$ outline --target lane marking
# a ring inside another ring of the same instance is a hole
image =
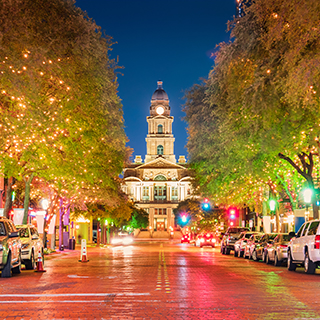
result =
[[[66,297],[64,296],[73,297],[104,297],[125,296],[146,296],[151,294],[149,293],[131,293],[127,292],[129,293],[73,293],[53,294],[1,294],[1,297],[18,297],[16,298],[23,297]]]

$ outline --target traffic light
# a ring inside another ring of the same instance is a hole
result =
[[[186,215],[182,215],[182,218],[181,219],[183,223],[186,223],[187,221],[187,216]]]
[[[211,205],[210,206],[210,202],[208,198],[204,198],[203,202],[202,203],[202,209],[206,211],[210,209]]]
[[[229,225],[232,226],[236,225],[236,219],[238,216],[238,209],[235,207],[229,207],[228,210],[228,215]]]

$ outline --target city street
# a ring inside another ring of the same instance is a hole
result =
[[[218,248],[198,248],[186,243],[151,242],[136,242],[130,246],[95,248],[88,248],[89,263],[78,262],[79,250],[67,251],[49,256],[45,261],[45,273],[23,270],[20,275],[15,275],[11,278],[0,278],[1,291],[0,319],[157,319],[295,319],[320,318],[320,269],[313,275],[304,274],[303,269],[299,267],[296,272],[289,272],[284,266],[278,267],[221,254]]]

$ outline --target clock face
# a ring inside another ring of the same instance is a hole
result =
[[[157,107],[156,111],[158,115],[162,115],[164,112],[164,108],[160,106],[158,107]]]

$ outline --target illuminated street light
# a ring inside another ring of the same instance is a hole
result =
[[[49,202],[48,199],[42,199],[41,201],[41,205],[44,210],[47,210],[49,206]]]
[[[275,211],[276,205],[276,201],[272,199],[270,200],[269,201],[269,206],[271,211]]]
[[[306,189],[304,189],[303,192],[304,201],[306,204],[310,204],[312,201],[312,193],[313,195],[312,189],[308,188]]]

